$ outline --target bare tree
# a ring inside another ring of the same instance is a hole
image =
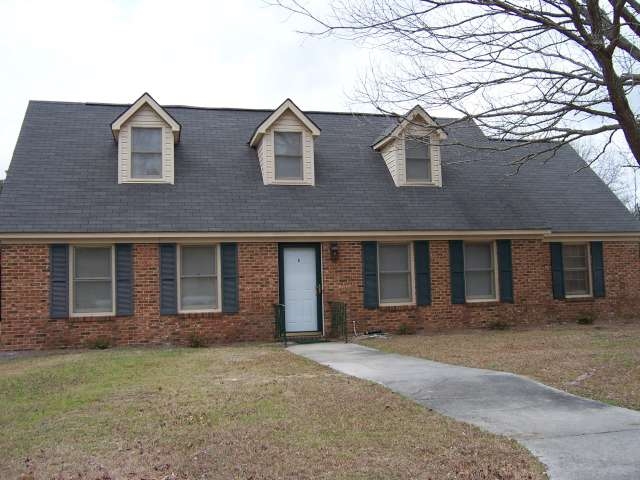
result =
[[[633,164],[627,153],[613,149],[609,149],[604,155],[600,155],[601,150],[601,146],[595,145],[591,140],[587,139],[576,143],[573,146],[580,156],[588,163],[591,168],[630,211],[635,213],[638,209],[635,192],[630,179],[636,172],[637,166]]]
[[[563,145],[588,137],[605,137],[595,158],[601,158],[613,142],[626,143],[635,161],[640,163],[640,123],[638,114],[640,75],[640,1],[633,0],[331,0],[327,13],[319,13],[297,0],[270,0],[275,4],[313,21],[314,27],[304,33],[316,36],[332,35],[389,51],[396,64],[391,68],[371,68],[358,91],[358,98],[387,113],[417,102],[434,111],[446,107],[456,109],[462,120],[473,119],[493,138],[519,141],[494,144],[491,148],[512,149],[539,143],[536,155],[552,156]],[[530,148],[517,160],[523,162],[532,157]]]

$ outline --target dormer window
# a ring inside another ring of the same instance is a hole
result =
[[[408,186],[442,186],[442,178],[440,152],[440,142],[448,137],[443,130],[420,106],[416,106],[409,112],[391,125],[385,132],[372,146],[374,150],[380,152],[395,185],[399,187]]]
[[[314,150],[314,139],[321,134],[319,127],[288,98],[260,124],[256,128],[249,142],[250,146],[256,149],[264,185],[315,185]]]
[[[302,181],[303,177],[302,132],[290,132],[274,131],[275,157],[275,181],[289,180]]]
[[[179,142],[181,130],[180,124],[146,92],[119,116],[111,125],[113,135],[118,144],[118,183],[174,183],[174,146]]]
[[[131,177],[134,179],[162,179],[162,128],[148,128],[132,127],[132,134],[131,161]]]
[[[430,146],[430,142],[428,137],[424,137],[415,139],[409,138],[405,138],[405,160],[406,164],[405,173],[407,183],[430,183],[432,180]]]

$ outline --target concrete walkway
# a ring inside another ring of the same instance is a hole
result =
[[[290,351],[349,375],[379,383],[443,414],[475,425],[493,433],[506,435],[515,439],[527,448],[547,466],[549,477],[554,480],[640,480],[640,412],[606,405],[569,394],[514,374],[456,366],[405,356],[385,353],[356,344],[322,343],[291,346]]]

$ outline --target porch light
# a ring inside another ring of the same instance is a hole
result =
[[[330,245],[330,256],[332,261],[337,261],[339,256],[339,251],[337,242],[332,242]]]

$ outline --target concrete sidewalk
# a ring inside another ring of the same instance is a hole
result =
[[[478,426],[488,431],[512,437],[526,447],[547,466],[550,478],[554,480],[640,480],[640,412],[608,405],[569,394],[517,375],[500,372],[456,366],[400,355],[386,353],[356,344],[332,343],[293,345],[290,351],[349,375],[379,383],[443,414]]]

